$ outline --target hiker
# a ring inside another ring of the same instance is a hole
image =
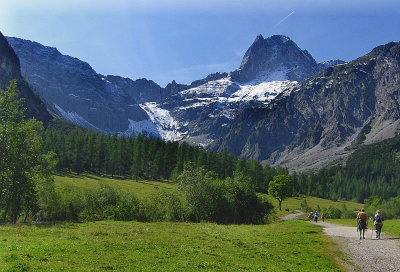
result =
[[[313,214],[311,211],[308,216],[309,221],[311,222],[313,218]]]
[[[322,213],[321,216],[322,221],[324,222],[325,220],[325,213]]]
[[[360,234],[360,239],[365,239],[365,232],[367,228],[367,216],[363,207],[357,215],[357,229]]]
[[[377,210],[375,215],[374,216],[373,220],[375,229],[376,231],[376,238],[379,239],[380,239],[381,232],[383,225],[383,223],[384,219],[382,214],[380,210]]]
[[[315,212],[314,217],[315,222],[317,223],[318,221],[319,216],[318,212]]]

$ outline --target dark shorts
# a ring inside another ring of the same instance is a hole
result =
[[[358,229],[360,230],[367,229],[367,225],[366,221],[359,221],[358,225]]]
[[[381,223],[376,223],[375,225],[375,229],[378,231],[381,231],[383,224]]]

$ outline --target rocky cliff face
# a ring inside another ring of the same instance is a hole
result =
[[[14,51],[0,31],[0,88],[4,89],[8,85],[10,80],[17,80],[18,88],[20,92],[20,96],[25,99],[25,105],[27,109],[27,116],[31,118],[32,117],[44,122],[48,122],[52,118],[42,101],[38,97],[32,90],[27,83],[22,77],[20,71],[20,63],[18,58]]]
[[[88,64],[75,58],[61,54],[57,49],[44,46],[35,42],[14,38],[7,38],[21,60],[22,74],[32,87],[36,89],[52,109],[61,117],[77,125],[101,132],[135,134],[141,133],[158,137],[160,136],[156,128],[147,115],[138,104],[134,97],[141,98],[137,94],[112,83],[106,77],[96,73]],[[139,84],[144,82],[139,80]]]
[[[400,116],[399,96],[400,88],[400,43],[390,43],[376,48],[369,54],[349,63],[331,67],[304,81],[290,91],[284,92],[267,106],[250,108],[241,113],[224,131],[224,136],[213,144],[213,149],[220,150],[226,148],[235,153],[246,157],[288,167],[293,170],[304,171],[320,167],[346,157],[350,153],[352,148],[363,143],[369,143],[392,137],[398,132]]]

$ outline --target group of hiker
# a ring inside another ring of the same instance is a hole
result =
[[[319,218],[320,216],[322,220],[324,223],[325,219],[325,214],[323,213],[322,212],[321,216],[319,214],[316,210],[315,213],[311,212],[310,212],[308,216],[309,220],[309,221],[313,221],[313,220],[317,223],[319,219]]]
[[[363,208],[358,212],[356,221],[357,223],[357,231],[358,231],[360,235],[360,239],[365,239],[365,233],[368,227],[368,216],[367,215],[364,208]],[[369,219],[373,221],[373,225],[375,229],[376,233],[376,238],[379,239],[381,238],[381,235],[383,224],[384,219],[382,214],[380,210],[377,210],[374,216],[374,217],[369,218]],[[308,217],[309,221],[313,221],[318,222],[318,221],[320,217],[324,223],[325,221],[325,215],[323,212],[320,216],[317,211],[313,212],[309,212]]]
[[[365,233],[367,229],[368,225],[368,218],[366,212],[365,214],[365,209],[361,209],[357,215],[357,221],[356,219],[357,225],[357,231],[358,231],[360,235],[360,239],[365,239]],[[376,238],[379,239],[381,238],[381,233],[384,219],[382,214],[380,210],[377,210],[373,218],[370,218],[373,222],[376,232]]]

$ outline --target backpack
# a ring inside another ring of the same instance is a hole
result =
[[[366,213],[362,212],[360,212],[358,216],[359,220],[364,221],[368,220],[367,219],[367,217]]]
[[[383,218],[381,214],[377,214],[375,217],[375,222],[380,223],[383,221]]]

